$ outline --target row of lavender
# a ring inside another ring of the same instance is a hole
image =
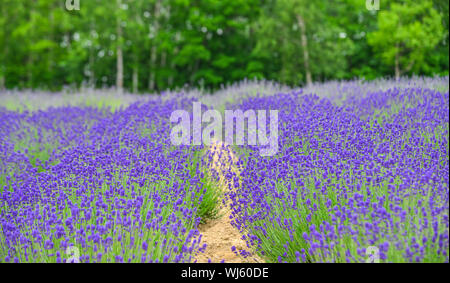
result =
[[[191,100],[178,98],[165,101],[156,99],[112,112],[107,109],[84,107],[68,107],[50,108],[44,111],[17,113],[0,108],[0,262],[191,262],[196,253],[205,248],[200,244],[201,238],[196,228],[199,221],[202,200],[208,187],[198,157],[185,147],[171,147],[169,136],[171,125],[167,119],[173,110],[192,106]]]
[[[249,245],[269,261],[305,262],[365,261],[371,246],[377,248],[383,261],[448,261],[448,102],[448,77],[419,80],[403,80],[399,88],[386,91],[377,83],[347,83],[316,85],[314,89],[253,97],[259,90],[234,100],[243,102],[227,108],[280,110],[280,151],[274,158],[260,157],[258,147],[239,148],[241,173],[231,169],[229,178],[234,176],[233,188],[228,195],[231,200],[235,225],[245,234]],[[120,109],[120,100],[115,111],[90,107],[62,107],[33,112],[13,112],[0,108],[0,261],[39,262],[67,262],[79,255],[82,262],[180,262],[193,261],[193,255],[204,248],[196,227],[201,218],[213,215],[217,197],[201,166],[200,148],[172,147],[169,140],[170,126],[167,119],[174,109],[190,109],[193,99],[206,100],[200,96],[185,94],[153,99],[145,98],[147,102]],[[229,96],[225,95],[219,100],[227,101]],[[303,95],[312,92],[319,95]]]
[[[249,246],[269,262],[362,262],[379,259],[385,262],[449,262],[449,92],[417,87],[404,88],[392,88],[386,91],[356,92],[338,103],[313,95],[306,95],[301,91],[264,97],[255,97],[227,107],[243,109],[278,109],[280,118],[279,133],[279,153],[272,158],[260,157],[258,147],[250,146],[236,150],[240,153],[240,174],[229,172],[229,178],[234,178],[228,196],[231,203],[233,223],[243,234]],[[448,76],[443,82],[448,85]],[[247,251],[240,251],[245,256]]]

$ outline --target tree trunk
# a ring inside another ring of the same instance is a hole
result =
[[[6,67],[8,63],[6,61],[8,57],[9,49],[8,51],[8,46],[7,44],[3,44],[2,49],[3,54],[0,57],[2,61],[2,63],[0,73],[0,90],[5,90],[6,80]],[[4,19],[8,19],[8,10],[6,5],[4,6],[2,10],[2,15]],[[7,33],[3,35],[6,43],[9,37]]]
[[[171,72],[168,78],[168,84],[169,88],[171,87],[174,81],[174,77],[173,72],[174,71],[176,67],[175,62],[172,58],[171,61],[170,65],[171,71]],[[174,59],[178,53],[178,47],[175,47],[175,49],[172,55],[173,57]]]
[[[0,91],[6,90],[5,89],[5,76],[2,74],[0,74]]]
[[[32,55],[28,55],[27,64],[27,84],[28,88],[32,89],[33,87],[33,72],[32,68],[33,64],[33,59]]]
[[[89,87],[94,88],[95,88],[95,74],[94,69],[95,59],[94,40],[92,40],[91,43],[89,51]],[[93,31],[95,30],[95,23],[93,19],[91,22],[90,29],[90,33],[92,38]]]
[[[398,81],[400,78],[401,73],[399,63],[399,55],[398,44],[396,44],[396,48],[395,61],[395,79]]]
[[[49,8],[51,9],[49,13],[49,20],[50,26],[49,31],[50,29],[49,36],[49,41],[54,42],[55,42],[54,37],[54,14],[53,16],[54,7]],[[48,52],[48,62],[47,71],[51,74],[49,75],[53,76],[54,58],[54,48],[50,48]],[[51,84],[51,82],[48,83]]]
[[[156,69],[155,67],[157,59],[157,47],[155,43],[155,40],[153,40],[153,44],[151,50],[150,61],[151,59],[150,66],[149,86],[149,90],[152,91],[155,89],[155,73]],[[153,23],[154,29],[154,37],[156,37],[158,33],[159,27],[159,23],[160,7],[161,3],[160,0],[158,0],[155,5],[154,19]]]
[[[164,50],[161,55],[161,59],[160,66],[163,70],[166,66],[167,56],[167,52]]]
[[[191,74],[190,77],[190,86],[193,86],[195,81],[195,73],[198,71],[199,67],[199,60],[195,60],[194,65],[191,65],[190,68],[189,73]]]
[[[132,84],[133,93],[137,93],[138,91],[138,67],[136,64],[133,69]]]
[[[116,88],[118,92],[123,92],[123,61],[122,40],[122,34],[121,19],[120,15],[117,15],[117,46],[117,51],[116,49],[117,57],[117,65],[116,84]],[[120,12],[121,6],[121,0],[117,0],[117,8]]]
[[[138,93],[139,91],[139,65],[140,51],[142,47],[140,44],[135,43],[140,42],[139,39],[142,35],[140,32],[140,29],[136,29],[135,31],[134,29],[134,34],[136,42],[132,42],[133,58],[133,62],[132,85],[132,89],[133,93]],[[135,19],[136,22],[138,23],[139,27],[144,25],[139,11],[143,10],[142,6],[142,2],[137,2],[141,4],[139,4],[133,15]]]
[[[306,28],[304,20],[302,16],[301,15],[297,15],[297,19],[298,23],[301,33],[301,43],[303,51],[304,63],[306,78],[307,85],[311,85],[312,83],[312,77],[310,68],[309,57],[308,46],[306,32]]]
[[[94,53],[94,49],[93,44],[90,48],[89,57],[89,87],[95,88],[95,81],[94,64],[94,58],[95,60]]]

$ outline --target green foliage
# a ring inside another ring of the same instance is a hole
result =
[[[441,17],[438,12],[434,9],[432,1],[408,1],[401,3],[392,3],[389,10],[379,12],[378,21],[379,30],[375,31],[368,36],[368,43],[378,51],[384,63],[390,66],[395,66],[395,74],[397,78],[404,73],[414,69],[417,71],[428,68],[425,59],[427,54],[434,49],[443,38],[444,34]]]
[[[123,64],[123,87],[134,92],[156,91],[188,85],[213,89],[246,78],[266,78],[293,85],[304,84],[310,72],[313,81],[359,77],[370,79],[393,74],[397,53],[399,74],[448,74],[448,2],[439,0],[415,1],[400,1],[382,2],[380,11],[368,11],[361,0],[318,1],[295,0],[206,0],[123,0],[117,1],[81,0],[81,10],[67,11],[63,0],[1,0],[0,5],[0,88],[34,88],[56,90],[66,86],[112,87],[117,84],[119,65]],[[307,42],[303,47],[302,30],[299,25],[299,18],[304,20],[304,35]],[[305,62],[305,50],[309,53],[309,62]]]
[[[202,164],[202,157],[206,153],[203,151],[193,153],[193,158],[190,164],[191,171],[191,175],[194,176],[197,172],[196,168],[201,167],[204,174],[201,179],[203,185],[204,191],[199,202],[197,213],[197,217],[200,217],[200,223],[205,223],[209,220],[218,218],[219,216],[221,201],[223,194],[222,189],[218,183],[219,182],[215,182],[209,173],[209,169],[204,167]]]

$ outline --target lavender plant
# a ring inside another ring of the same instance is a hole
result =
[[[269,262],[365,262],[372,247],[378,248],[382,262],[448,262],[449,234],[449,146],[449,104],[448,77],[389,80],[316,83],[304,89],[295,89],[269,82],[248,81],[226,87],[211,96],[195,89],[167,92],[159,96],[143,96],[85,90],[85,95],[37,93],[1,93],[0,101],[0,262],[69,262],[73,260],[73,248],[78,249],[81,262],[191,262],[206,248],[196,227],[200,222],[217,216],[223,184],[228,186],[223,203],[230,206],[233,219],[232,224],[240,230],[248,244],[248,251],[235,251],[244,256],[253,251]],[[176,109],[189,109],[196,100],[216,109],[279,109],[279,151],[274,157],[261,157],[259,146],[233,147],[238,160],[221,161],[220,170],[210,170],[214,157],[206,154],[204,146],[173,146],[170,141],[170,114]]]
[[[325,98],[299,91],[265,97],[250,98],[239,104],[227,106],[242,109],[278,109],[280,113],[280,151],[273,158],[261,157],[258,153],[258,147],[237,148],[241,158],[239,162],[242,169],[240,174],[229,173],[229,178],[234,180],[235,188],[230,188],[228,194],[233,212],[233,223],[245,236],[248,246],[269,262],[364,262],[368,257],[367,251],[373,246],[379,250],[380,259],[385,262],[448,262],[449,234],[449,194],[448,181],[449,149],[448,145],[449,129],[449,93],[416,86],[412,86],[365,93],[355,93],[346,97],[340,106]]]
[[[0,177],[0,228],[0,262],[65,262],[71,259],[65,253],[72,247],[78,248],[81,262],[193,262],[193,256],[204,249],[197,227],[201,219],[213,216],[216,202],[214,188],[203,167],[200,155],[196,154],[202,148],[171,147],[169,136],[170,124],[168,120],[171,111],[193,103],[189,100],[157,101],[133,104],[126,108],[113,111],[88,107],[68,107],[50,108],[44,111],[18,113],[2,109],[0,113]]]

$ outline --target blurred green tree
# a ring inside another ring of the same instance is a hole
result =
[[[426,64],[425,56],[427,52],[435,48],[440,41],[443,40],[444,32],[441,17],[437,11],[435,10],[431,1],[415,1],[409,0],[402,3],[392,3],[389,10],[383,10],[378,15],[378,30],[373,32],[368,35],[368,42],[380,55],[386,64],[394,67],[396,80],[402,75],[414,69],[419,70],[425,68]]]
[[[254,59],[248,67],[249,71],[259,72],[264,76],[290,84],[298,85],[302,83],[311,84],[313,80],[324,80],[333,78],[344,79],[348,64],[348,57],[352,55],[354,51],[353,41],[348,37],[344,28],[334,21],[332,15],[337,14],[341,11],[347,12],[345,3],[339,1],[330,6],[328,1],[281,0],[279,1],[271,1],[261,15],[256,25],[258,40],[252,55]],[[262,69],[268,65],[273,69]]]
[[[0,88],[35,88],[56,90],[66,86],[114,87],[120,91],[126,89],[135,92],[149,91],[154,92],[187,85],[205,88],[215,88],[246,78],[265,78],[292,85],[300,85],[318,81],[359,77],[370,79],[394,74],[398,77],[403,74],[448,74],[449,63],[448,50],[448,1],[428,0],[417,3],[411,0],[393,0],[391,5],[381,3],[381,11],[368,11],[363,0],[314,1],[298,0],[118,0],[111,1],[99,0],[80,1],[80,10],[67,10],[63,0],[0,0]]]

